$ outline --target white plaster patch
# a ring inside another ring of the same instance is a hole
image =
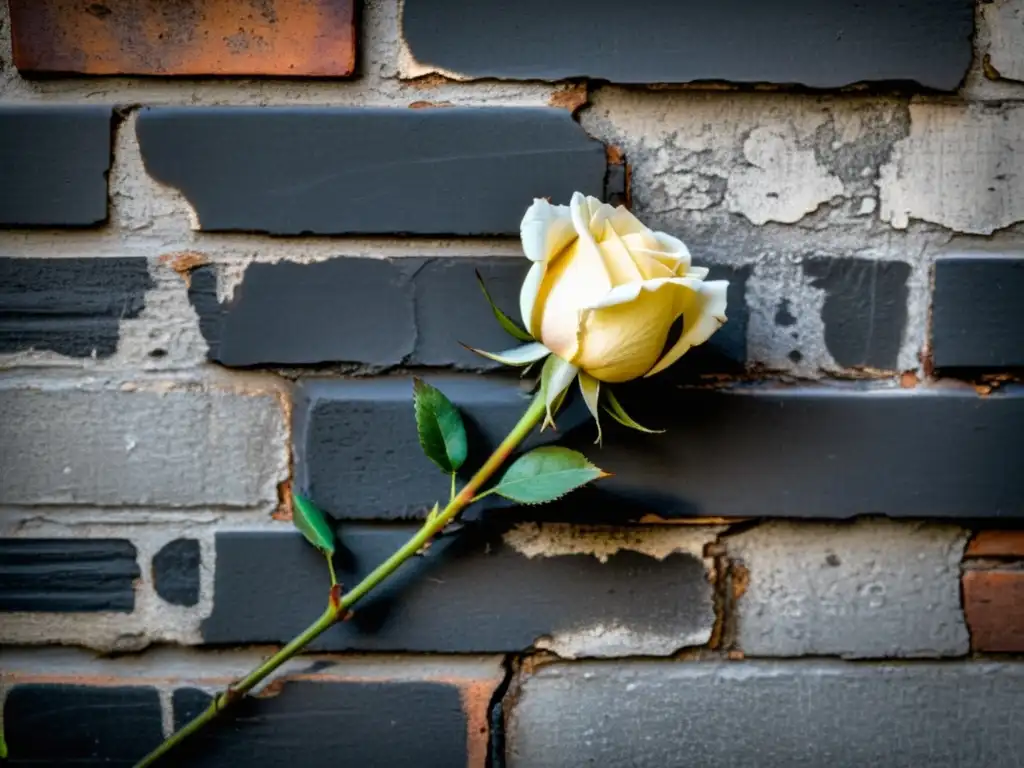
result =
[[[843,184],[838,178],[819,165],[812,149],[799,149],[795,132],[789,125],[755,128],[743,143],[743,155],[749,165],[739,167],[730,173],[724,202],[727,209],[745,216],[754,224],[761,225],[771,221],[793,224],[832,198],[843,194]]]
[[[909,136],[896,143],[890,162],[882,166],[880,176],[880,217],[898,229],[906,229],[912,219],[927,221],[964,233],[988,234],[1024,219],[1024,105],[1008,104],[999,106],[926,104],[910,104],[911,125]]]
[[[572,659],[589,657],[666,656],[672,655],[685,648],[705,645],[711,640],[712,627],[683,635],[672,635],[646,631],[642,632],[620,625],[596,625],[561,632],[537,639],[534,644],[535,649],[549,651],[564,659]]]
[[[990,65],[998,74],[999,78],[1024,81],[1024,0],[991,0],[980,5],[982,18],[989,35],[987,50]]]
[[[675,553],[687,553],[709,565],[703,554],[705,545],[711,543],[725,527],[681,526],[664,525],[622,528],[607,526],[580,526],[568,524],[547,524],[526,523],[517,525],[504,535],[504,543],[528,558],[574,555],[591,555],[603,563],[616,553],[625,550],[638,552],[661,561]]]

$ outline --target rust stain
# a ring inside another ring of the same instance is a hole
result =
[[[993,386],[990,384],[973,384],[974,388],[978,395],[984,397],[989,395],[993,390]]]
[[[9,0],[14,63],[21,72],[69,72],[96,75],[130,74],[172,76],[219,75],[223,76],[342,77],[354,74],[356,49],[355,0],[308,0],[298,3],[285,0],[190,0],[169,4],[161,0],[105,0],[89,3],[78,0]]]
[[[451,102],[447,101],[436,102],[420,100],[409,103],[408,108],[413,109],[440,108],[455,106]]]
[[[588,90],[586,84],[580,84],[570,88],[557,91],[551,96],[548,103],[552,107],[567,109],[573,116],[580,109],[588,103]]]
[[[749,570],[743,565],[734,561],[730,566],[731,576],[731,581],[732,599],[736,601],[743,597],[749,587],[750,581],[750,575]]]
[[[745,660],[745,655],[742,651],[738,650],[730,650],[727,654],[728,660],[734,661]]]
[[[992,64],[990,55],[986,53],[983,57],[982,62],[982,67],[985,77],[991,80],[997,80],[1002,79],[1002,74]]]
[[[900,378],[900,387],[906,389],[912,389],[918,387],[919,381],[916,372],[912,371],[905,371]]]
[[[290,478],[284,480],[278,484],[278,508],[271,514],[272,519],[284,522],[292,522],[294,514],[292,500],[292,483]]]
[[[162,263],[167,264],[184,279],[186,287],[191,287],[190,280],[191,271],[199,267],[210,263],[210,259],[204,254],[194,251],[171,252],[163,255],[158,259]]]
[[[606,156],[608,164],[622,164],[624,161],[624,154],[622,149],[612,144],[606,144]]]
[[[638,523],[642,524],[667,525],[712,525],[733,524],[741,522],[749,518],[696,517],[678,518],[673,518],[667,519],[654,514],[644,514],[639,518]]]
[[[248,694],[252,698],[262,699],[273,698],[279,695],[290,678],[284,676],[273,679],[257,692]]]
[[[413,87],[421,89],[436,89],[454,81],[439,74],[432,73],[407,80],[404,82]]]
[[[1024,558],[1024,530],[989,530],[979,532],[971,539],[964,554],[964,558],[987,557],[993,557]]]

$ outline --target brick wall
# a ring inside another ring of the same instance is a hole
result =
[[[656,439],[607,426],[599,463],[616,477],[551,507],[523,510],[493,505],[434,546],[226,722],[204,734],[179,760],[208,765],[418,765],[1019,766],[1024,737],[1013,714],[1024,705],[1024,472],[1024,2],[1017,0],[653,3],[371,1],[196,0],[186,3],[13,0],[0,5],[0,689],[11,764],[128,764],[323,609],[323,562],[289,526],[288,490],[305,492],[337,520],[344,582],[353,583],[408,535],[446,486],[418,454],[409,395],[413,373],[440,384],[471,419],[481,447],[507,431],[526,401],[517,379],[483,365],[455,342],[493,348],[504,342],[474,284],[481,269],[499,303],[512,309],[525,268],[515,233],[532,196],[564,200],[574,189],[630,205],[643,221],[685,239],[698,261],[731,281],[729,324],[669,373],[624,396],[636,417],[669,428]],[[593,440],[569,409],[561,426],[568,445]]]

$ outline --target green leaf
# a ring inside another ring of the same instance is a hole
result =
[[[550,351],[542,344],[538,342],[534,342],[516,348],[497,353],[493,353],[483,350],[463,345],[468,350],[487,358],[503,364],[517,367],[526,366],[549,355]]]
[[[439,466],[442,471],[449,474],[457,471],[466,460],[468,449],[468,441],[462,418],[458,410],[441,391],[417,377],[414,381],[414,408],[420,444],[426,456]]]
[[[616,421],[626,427],[642,432],[650,434],[659,434],[665,432],[665,430],[656,430],[647,428],[641,425],[631,418],[625,411],[611,389],[605,389],[608,404],[605,408],[606,412]]]
[[[545,446],[533,450],[520,457],[509,467],[493,491],[499,495],[521,504],[539,504],[555,500],[593,480],[609,476],[591,463],[580,453],[561,446]]]
[[[325,514],[310,501],[303,497],[293,493],[293,524],[302,533],[306,540],[323,553],[330,555],[335,552],[335,540],[333,530]]]
[[[480,272],[476,270],[476,276],[481,289],[495,316],[502,328],[508,333],[518,340],[525,342],[533,341],[533,337],[526,331],[521,328],[496,305],[489,293]]]

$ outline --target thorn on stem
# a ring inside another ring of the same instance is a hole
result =
[[[342,584],[336,583],[332,585],[329,596],[329,603],[333,610],[340,610],[342,591]]]

